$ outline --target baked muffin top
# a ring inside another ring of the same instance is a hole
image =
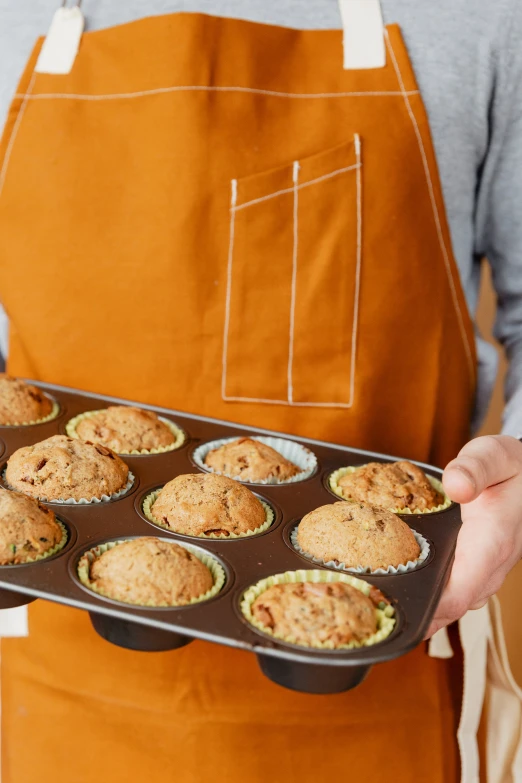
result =
[[[33,385],[25,383],[22,379],[14,378],[5,373],[0,373],[0,424],[4,425],[29,423],[44,418],[52,412],[52,402],[43,392]]]
[[[46,500],[71,499],[75,500],[97,498],[118,492],[126,485],[129,473],[128,467],[114,452],[102,445],[69,438],[63,435],[56,435],[34,445],[18,449],[8,460],[6,472],[6,481],[12,487],[26,494]]]
[[[338,485],[342,492],[343,497],[376,505],[390,509],[398,509],[407,508],[411,510],[419,509],[424,510],[435,508],[444,502],[444,498],[431,484],[422,469],[406,460],[393,463],[369,463],[342,477],[338,480]]]
[[[187,474],[178,476],[163,487],[151,509],[152,517],[176,532],[193,536],[207,535],[212,533],[227,536],[231,533],[239,534],[254,530],[263,525],[266,520],[266,514],[262,504],[248,488],[229,478],[213,474]]]
[[[117,600],[138,604],[157,605],[182,605],[190,603],[191,599],[201,596],[213,587],[213,578],[209,569],[193,554],[183,547],[173,542],[166,542],[154,537],[143,537],[124,542],[106,551],[94,560],[90,568],[90,580],[104,594]]]
[[[395,514],[376,506],[352,502],[340,501],[316,509],[305,516],[298,525],[297,534],[297,542],[304,552],[327,562],[334,561],[349,568],[354,568],[360,566],[374,570],[391,566],[395,567],[416,560],[420,554],[420,548],[409,526]]]
[[[76,434],[83,440],[101,444],[118,453],[128,453],[134,451],[149,450],[171,445],[176,441],[175,435],[164,422],[160,420],[154,412],[130,406],[111,406],[81,420],[76,427]]]
[[[354,641],[360,642],[377,632],[376,606],[369,597],[356,588],[341,582],[327,583],[300,582],[275,585],[270,587],[255,599],[250,609],[255,619],[277,636],[285,638],[292,637],[297,644],[310,645],[329,642],[336,648]]]
[[[43,506],[36,500],[21,493],[9,491],[0,487],[0,565],[19,564],[44,554],[60,543],[63,534],[53,512]]]
[[[301,469],[288,460],[275,450],[262,442],[249,438],[239,438],[210,451],[205,458],[205,464],[213,470],[233,478],[238,478],[243,481],[258,482],[273,478],[284,481],[300,473]]]

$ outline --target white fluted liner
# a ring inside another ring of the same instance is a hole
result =
[[[430,546],[428,541],[419,533],[412,529],[413,534],[421,550],[419,557],[414,561],[410,561],[406,564],[402,564],[396,567],[390,566],[386,569],[380,568],[372,571],[369,567],[360,566],[352,567],[346,567],[344,563],[337,563],[333,560],[327,561],[317,558],[303,550],[299,545],[297,541],[297,536],[298,526],[296,526],[292,532],[290,538],[293,546],[299,554],[316,564],[324,566],[344,572],[371,575],[394,575],[407,573],[413,571],[425,562],[430,552]]]
[[[257,484],[289,484],[302,481],[310,477],[317,468],[317,458],[309,449],[297,442],[283,438],[268,436],[240,436],[219,439],[205,443],[196,448],[192,456],[199,468],[207,472],[222,474],[212,469],[205,464],[205,458],[210,451],[244,437],[248,437],[270,447],[299,468],[301,472],[293,477],[281,481],[275,477],[255,482],[245,480],[238,476],[227,476],[242,483]]]

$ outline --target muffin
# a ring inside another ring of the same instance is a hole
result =
[[[377,632],[377,604],[372,599],[356,588],[342,582],[330,583],[299,582],[273,585],[256,598],[251,607],[252,616],[276,636],[282,638],[291,638],[295,643],[308,646],[329,643],[332,647],[337,648],[355,642],[362,642]]]
[[[369,463],[341,476],[337,481],[338,492],[343,498],[368,503],[389,509],[428,510],[436,508],[445,502],[445,497],[430,482],[428,478],[421,468],[407,461],[401,461],[393,463]]]
[[[151,516],[153,520],[175,532],[192,536],[215,535],[228,537],[232,534],[242,535],[261,527],[266,521],[266,512],[261,502],[248,488],[229,478],[213,474],[186,474],[177,477],[165,485],[150,509]]]
[[[12,377],[5,373],[0,373],[0,425],[26,424],[40,420],[51,414],[53,407],[52,401],[35,386],[26,383],[22,380]]]
[[[339,502],[320,507],[303,517],[297,528],[297,543],[303,552],[326,562],[333,561],[348,568],[364,567],[374,571],[381,568],[396,567],[418,559],[421,551],[413,533],[409,526],[395,514],[376,506],[359,503]]]
[[[38,501],[23,494],[0,488],[0,565],[19,564],[34,560],[43,556],[59,545],[64,536],[63,532],[52,511],[41,505]]]
[[[259,441],[249,438],[239,438],[239,439],[226,443],[210,451],[206,456],[204,462],[206,466],[212,470],[243,481],[258,482],[273,479],[281,481],[287,480],[301,472],[300,468],[288,460],[274,449]]]
[[[155,606],[171,605],[176,606],[189,604],[193,600],[206,594],[214,586],[214,579],[208,567],[191,552],[174,542],[167,542],[154,537],[144,537],[123,542],[108,549],[94,559],[89,568],[88,575],[90,586],[106,596],[117,600],[140,605]]]
[[[8,460],[6,472],[6,481],[11,487],[31,496],[46,500],[71,499],[77,501],[84,499],[100,498],[104,495],[109,496],[123,489],[128,481],[129,470],[126,464],[109,449],[101,445],[69,438],[63,435],[56,435],[34,445],[18,449]]]
[[[111,406],[81,418],[73,431],[82,440],[101,444],[118,453],[126,453],[146,451],[168,447],[176,443],[177,438],[175,432],[153,412],[130,406]]]

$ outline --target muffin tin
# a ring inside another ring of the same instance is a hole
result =
[[[420,567],[409,573],[393,575],[356,575],[381,589],[393,603],[397,622],[393,633],[382,644],[350,650],[328,651],[302,647],[280,642],[249,625],[238,607],[247,587],[270,575],[299,569],[322,568],[299,554],[291,545],[290,533],[302,516],[316,507],[337,501],[327,487],[327,475],[342,466],[397,458],[182,413],[170,410],[41,383],[37,384],[60,404],[60,414],[53,421],[22,427],[0,427],[1,475],[7,458],[18,448],[64,432],[66,423],[79,413],[113,404],[137,404],[172,420],[184,429],[188,437],[180,449],[162,454],[123,456],[136,480],[126,496],[103,503],[82,505],[48,504],[69,530],[69,541],[59,553],[33,564],[0,567],[0,608],[19,606],[41,598],[88,611],[95,630],[108,641],[127,648],[145,651],[171,650],[186,645],[195,638],[254,652],[265,675],[282,686],[307,693],[338,693],[354,687],[364,679],[372,665],[402,656],[423,641],[450,570],[461,519],[459,506],[452,505],[444,511],[425,515],[407,514],[401,518],[430,541],[430,555]],[[284,485],[247,485],[273,508],[276,518],[265,533],[235,540],[196,538],[175,534],[152,524],[144,515],[141,507],[144,497],[177,475],[200,471],[190,455],[202,443],[219,438],[259,434],[291,438],[311,449],[319,461],[315,474],[306,480]],[[107,540],[152,535],[200,547],[216,558],[226,571],[226,582],[219,594],[210,600],[185,607],[165,608],[142,608],[103,598],[83,587],[76,574],[77,563],[84,551]],[[440,478],[441,470],[419,463],[429,474]]]

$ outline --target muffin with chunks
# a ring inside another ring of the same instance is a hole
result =
[[[362,642],[377,632],[377,618],[376,609],[385,597],[377,590],[372,591],[369,598],[361,590],[342,582],[328,583],[298,582],[273,585],[256,598],[251,607],[252,616],[278,638],[291,638],[295,643],[308,646],[329,643],[336,648],[355,642]]]
[[[204,595],[213,587],[214,581],[209,568],[187,549],[173,542],[167,542],[154,537],[144,537],[126,541],[110,548],[94,559],[89,567],[88,578],[91,586],[107,597],[134,604],[152,606],[179,606],[189,604],[192,600]]]
[[[101,444],[118,453],[138,452],[172,446],[176,441],[176,433],[153,412],[130,406],[111,406],[105,409],[93,413],[81,419],[76,426],[74,432],[80,439]]]
[[[422,469],[408,461],[401,461],[392,463],[380,463],[374,462],[361,466],[337,479],[337,486],[340,494],[343,498],[367,503],[380,506],[388,509],[430,510],[444,503],[445,497],[431,483]]]
[[[72,499],[77,501],[84,499],[100,498],[104,495],[110,496],[126,487],[129,475],[129,468],[114,452],[102,445],[69,438],[63,435],[56,435],[34,445],[18,449],[8,460],[6,472],[6,481],[11,487],[31,496],[46,500]]]
[[[52,401],[39,389],[35,386],[13,377],[5,373],[0,373],[0,425],[26,424],[40,420],[51,414],[53,407]]]
[[[17,564],[28,562],[43,556],[58,545],[62,539],[64,534],[52,511],[44,507],[36,500],[23,494],[0,488],[0,565]]]
[[[419,559],[420,548],[410,527],[395,514],[377,506],[340,501],[316,509],[303,517],[297,528],[297,542],[303,552],[326,562],[333,561],[348,568],[364,567],[374,570],[391,566],[395,567]]]
[[[231,534],[241,535],[257,529],[266,522],[266,512],[261,502],[250,490],[238,482],[223,476],[212,474],[186,474],[177,477],[165,485],[150,509],[152,519],[167,527],[172,531],[192,536],[215,535],[227,537]]]
[[[204,461],[206,466],[212,470],[230,477],[249,482],[258,482],[273,479],[281,481],[287,480],[301,472],[300,468],[292,463],[271,447],[259,441],[249,438],[239,438],[239,439],[226,443],[210,451],[206,456]]]

